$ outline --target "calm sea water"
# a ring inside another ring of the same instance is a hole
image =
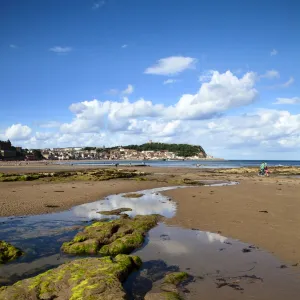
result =
[[[145,161],[145,164],[155,167],[187,167],[194,168],[198,167],[203,168],[228,168],[247,167],[251,167],[258,166],[263,162],[260,160],[235,160],[205,161],[197,161],[193,160],[183,161],[164,161],[159,160],[155,161]],[[71,162],[75,165],[112,165],[117,163],[121,166],[133,165],[140,165],[144,163],[144,161],[128,160],[110,160],[108,161],[101,160],[97,161],[85,161]],[[296,161],[282,160],[265,160],[269,166],[300,166],[300,160]],[[60,164],[72,164],[68,162],[67,162],[63,162]]]

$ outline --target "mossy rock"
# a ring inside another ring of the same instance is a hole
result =
[[[104,222],[102,221],[96,222],[91,225],[86,227],[83,231],[78,233],[71,242],[66,242],[62,245],[61,250],[66,253],[73,254],[96,254],[107,255],[128,254],[135,249],[139,247],[143,244],[145,234],[152,228],[156,226],[161,216],[157,215],[147,215],[145,216],[139,215],[132,218],[126,217],[114,220]]]
[[[100,211],[96,212],[99,214],[106,215],[119,215],[124,212],[128,211],[132,211],[132,209],[130,208],[119,208],[117,209],[116,209],[108,211]]]
[[[195,185],[203,186],[205,184],[202,182],[197,180],[193,180],[189,178],[183,178],[181,182],[182,183],[184,184]]]
[[[0,241],[0,264],[3,264],[16,259],[22,255],[23,255],[23,252],[19,249],[8,243],[4,241]]]
[[[184,299],[177,293],[171,292],[149,292],[151,293],[147,293],[144,299],[145,300],[180,300]]]
[[[145,194],[139,193],[128,193],[130,194],[125,194],[121,197],[128,198],[139,198],[143,196]]]
[[[136,177],[135,180],[138,181],[146,181],[148,180],[144,177]]]
[[[71,171],[61,171],[50,173],[39,173],[17,174],[8,174],[0,173],[0,182],[21,181],[29,181],[38,180],[44,178],[48,179],[48,181],[65,181],[76,180],[89,181],[87,180],[99,181],[122,178],[126,179],[127,178],[134,178],[138,176],[145,173],[137,172],[136,170],[104,169],[98,169],[96,170]]]
[[[116,300],[127,299],[121,283],[126,279],[131,272],[141,266],[141,262],[140,257],[124,255],[119,255],[114,258],[109,257],[99,258],[88,258],[75,260],[48,271],[32,278],[23,280],[16,283],[14,285],[0,288],[0,300],[10,300],[14,299],[23,300],[33,300],[40,299],[49,300],[53,299],[68,300],[109,300],[113,299]]]
[[[177,285],[179,284],[188,278],[188,274],[185,272],[172,272],[174,273],[167,274],[164,279],[164,283],[167,283]]]
[[[144,299],[147,300],[182,300],[184,299],[183,294],[180,288],[181,288],[180,284],[184,283],[190,276],[185,272],[174,272],[167,274],[162,281],[156,282],[155,282],[151,291],[147,293]]]

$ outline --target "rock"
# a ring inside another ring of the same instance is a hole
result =
[[[32,278],[20,281],[11,286],[7,286],[0,288],[0,299],[5,300],[17,299],[20,300],[32,300],[41,299],[48,300],[52,299],[69,300],[78,300],[82,299],[91,300],[120,300],[126,299],[126,295],[121,284],[133,270],[140,267],[142,262],[138,256],[117,255],[114,259],[110,257],[98,258],[87,258],[75,260],[48,271]]]
[[[116,209],[108,211],[98,211],[97,213],[104,215],[120,215],[122,212],[131,211],[133,210],[130,208],[119,208],[117,209]]]
[[[13,260],[23,255],[23,252],[19,249],[8,243],[4,241],[0,241],[0,264],[3,264]]]
[[[287,268],[287,266],[283,264],[282,266],[281,264],[279,268],[283,269]]]
[[[145,300],[182,300],[182,296],[181,298],[177,293],[167,292],[149,292],[151,293],[147,293],[144,299]]]
[[[247,253],[251,252],[251,249],[245,248],[243,248],[242,251],[243,253]]]
[[[143,216],[139,215],[133,218],[126,217],[115,220],[103,222],[96,222],[91,225],[86,227],[83,231],[78,233],[71,242],[66,242],[62,245],[61,250],[66,253],[73,254],[96,254],[107,255],[128,254],[135,249],[139,247],[143,244],[145,234],[152,228],[156,226],[161,216],[157,215],[147,215]]]
[[[183,299],[182,294],[183,294],[179,286],[182,283],[190,277],[186,272],[173,272],[168,274],[164,277],[164,278],[162,282],[158,282],[154,283],[152,290],[146,294],[144,300],[181,300]]]
[[[130,194],[126,194],[121,197],[130,198],[139,198],[143,196],[145,194],[137,193],[128,193]]]
[[[167,283],[177,285],[188,278],[188,274],[185,272],[172,272],[174,273],[167,274],[164,279],[164,283]]]

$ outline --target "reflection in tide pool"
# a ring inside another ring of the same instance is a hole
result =
[[[138,192],[143,196],[136,198],[131,198],[123,197],[127,194],[118,194],[112,195],[108,197],[101,201],[80,205],[76,207],[72,210],[73,214],[78,217],[83,217],[89,219],[96,219],[107,218],[107,216],[97,213],[100,211],[110,211],[119,208],[131,208],[132,210],[125,213],[130,216],[152,214],[159,214],[169,218],[174,216],[176,208],[175,203],[173,202],[167,197],[159,193],[161,192],[177,188],[184,188],[182,187],[166,187],[164,188],[158,188],[149,190],[145,190]]]
[[[130,295],[129,299],[136,300],[143,299],[143,288],[148,280],[152,280],[154,273],[157,279],[161,279],[159,272],[167,271],[172,266],[182,271],[186,271],[194,277],[194,281],[187,287],[190,291],[186,299],[243,300],[253,299],[258,300],[266,300],[299,299],[300,288],[298,273],[293,267],[281,268],[282,262],[271,254],[248,244],[228,238],[216,233],[173,227],[161,223],[148,233],[148,241],[144,248],[136,250],[134,254],[140,256],[143,261],[147,262],[139,271],[131,275],[125,285]],[[165,263],[160,268],[156,268],[159,261]]]

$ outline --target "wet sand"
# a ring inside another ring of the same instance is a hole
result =
[[[219,232],[223,235],[256,245],[273,253],[282,260],[292,264],[300,262],[300,238],[298,233],[300,226],[300,179],[276,176],[268,178],[262,178],[255,175],[210,173],[202,169],[137,167],[131,167],[139,170],[153,173],[149,178],[154,181],[114,180],[97,182],[93,181],[85,182],[47,183],[37,182],[0,182],[0,216],[21,215],[47,213],[63,210],[79,204],[98,200],[108,195],[123,192],[134,192],[140,190],[171,185],[176,185],[176,179],[189,178],[195,180],[231,180],[240,182],[238,186],[218,187],[192,187],[188,189],[181,189],[165,192],[178,203],[178,210],[175,217],[167,221],[168,224],[214,232]],[[48,165],[35,163],[23,166],[0,166],[0,172],[20,172],[53,171],[74,169],[80,169],[84,167],[74,166]]]
[[[169,196],[178,204],[177,213],[174,218],[167,220],[167,224],[179,226],[186,228],[194,228],[214,232],[218,232],[225,236],[240,240],[247,243],[253,244],[268,251],[273,253],[282,260],[291,264],[295,264],[300,263],[300,238],[299,234],[300,222],[300,179],[261,179],[243,179],[239,178],[240,184],[235,186],[213,187],[198,187],[187,189],[166,191],[164,194]],[[233,175],[229,178],[234,179]]]
[[[58,183],[24,182],[0,182],[0,217],[9,216],[18,216],[36,214],[50,213],[65,210],[77,205],[94,201],[99,200],[109,195],[127,192],[135,192],[144,189],[148,189],[166,185],[162,183],[152,182],[138,182],[134,180],[111,180],[107,181],[90,181],[86,182],[82,181]]]

